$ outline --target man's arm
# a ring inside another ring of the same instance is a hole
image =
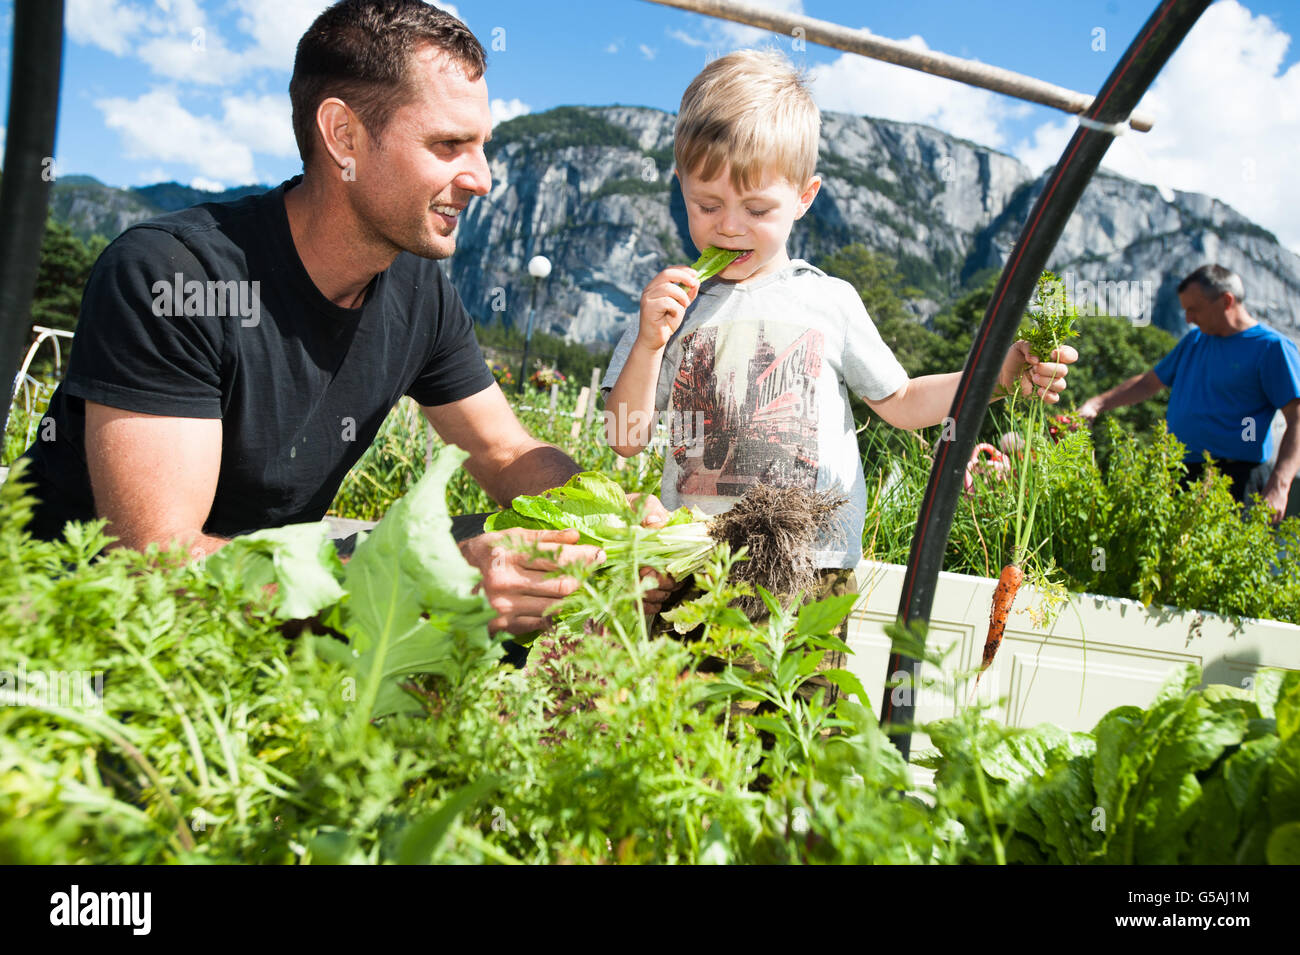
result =
[[[165,417],[132,412],[85,401],[85,449],[97,515],[109,520],[106,532],[119,538],[115,545],[141,550],[151,543],[180,542],[196,558],[222,547],[228,541],[202,533],[213,503],[220,466],[222,442],[222,423],[220,419]]]
[[[422,406],[422,411],[445,442],[456,445],[469,454],[464,467],[494,500],[507,506],[519,494],[535,494],[559,486],[581,470],[569,456],[559,449],[533,438],[522,426],[498,386],[494,384],[473,395],[441,406]]]
[[[532,437],[521,425],[497,384],[474,395],[442,406],[421,408],[443,440],[469,453],[464,466],[491,497],[506,506],[519,494],[537,494],[560,485],[581,470],[567,454]],[[483,574],[482,591],[499,616],[491,622],[491,630],[523,634],[548,627],[547,610],[577,588],[574,578],[548,576],[555,568],[574,562],[601,562],[605,555],[599,547],[578,544],[577,530],[541,531],[514,529],[480,535],[459,543],[463,558]],[[655,610],[668,595],[663,583],[644,597],[646,606]],[[662,505],[653,498],[645,522],[651,525],[667,520]],[[528,551],[534,546],[543,553],[533,558]]]
[[[1153,369],[1134,376],[1111,389],[1086,401],[1077,411],[1080,416],[1091,422],[1101,413],[1120,407],[1136,404],[1153,397],[1166,387]]]
[[[494,384],[472,396],[440,406],[422,406],[422,411],[445,442],[456,445],[469,454],[464,466],[493,499],[506,506],[519,494],[536,494],[560,485],[581,469],[565,453],[532,437],[521,425],[498,386]],[[483,594],[499,615],[491,623],[491,630],[525,634],[548,627],[547,610],[577,588],[574,578],[548,576],[557,566],[576,561],[592,562],[603,560],[603,552],[595,546],[578,545],[578,531],[513,531],[483,534],[458,544],[466,561],[481,572]],[[551,556],[552,560],[526,553],[529,544]]]
[[[1282,439],[1275,467],[1267,482],[1262,497],[1273,509],[1275,522],[1280,521],[1286,510],[1292,481],[1300,469],[1300,399],[1295,399],[1281,409],[1286,422],[1286,430]]]

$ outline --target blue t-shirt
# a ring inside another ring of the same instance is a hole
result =
[[[1230,336],[1208,335],[1193,327],[1153,369],[1162,383],[1172,388],[1167,413],[1168,428],[1186,447],[1185,461],[1200,461],[1205,450],[1217,458],[1260,463],[1272,457],[1271,422],[1275,412],[1300,396],[1300,355],[1295,344],[1264,324],[1258,324]]]

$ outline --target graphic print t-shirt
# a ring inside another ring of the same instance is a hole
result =
[[[727,510],[755,483],[838,491],[848,498],[835,527],[821,536],[816,557],[820,567],[853,567],[860,560],[865,508],[865,483],[848,394],[850,390],[872,401],[890,396],[908,377],[879,335],[854,288],[797,259],[782,270],[749,283],[706,282],[665,350],[656,392],[656,408],[664,414],[669,433],[660,498],[669,509],[692,505],[711,515]],[[638,328],[634,321],[618,343],[602,386],[607,393],[616,381],[636,339]]]

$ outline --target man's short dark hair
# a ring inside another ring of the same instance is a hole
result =
[[[486,58],[482,45],[464,23],[452,15],[419,0],[341,0],[321,13],[298,43],[293,72],[289,87],[294,132],[305,169],[314,151],[318,136],[315,120],[317,108],[323,99],[336,97],[344,101],[360,119],[368,134],[378,142],[396,110],[413,98],[410,79],[411,53],[428,43],[461,68],[468,80],[478,80],[485,70]]]
[[[1198,286],[1207,299],[1213,301],[1230,292],[1239,303],[1245,300],[1244,286],[1240,277],[1235,272],[1216,264],[1207,264],[1196,269],[1182,280],[1177,287],[1177,292],[1181,294],[1189,287],[1194,284]]]

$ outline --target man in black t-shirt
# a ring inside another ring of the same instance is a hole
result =
[[[264,194],[224,205],[206,204],[136,225],[119,236],[97,261],[86,287],[68,374],[50,402],[54,441],[37,440],[27,452],[38,501],[32,532],[47,539],[61,534],[65,521],[104,518],[125,547],[177,540],[201,557],[241,532],[322,518],[347,472],[369,446],[389,410],[405,394],[416,400],[443,440],[469,452],[465,467],[498,502],[559,485],[579,469],[566,454],[527,435],[485,367],[468,314],[436,262],[454,252],[456,222],[471,198],[488,193],[491,179],[483,148],[492,131],[482,47],[461,21],[422,2],[346,0],[324,11],[299,43],[289,94],[305,173]],[[574,589],[571,579],[545,579],[553,564],[521,554],[499,533],[462,542],[464,557],[483,572],[483,590],[500,614],[493,627],[519,634],[544,627],[546,608]],[[560,562],[601,559],[599,549],[576,545],[577,532],[525,532]]]

